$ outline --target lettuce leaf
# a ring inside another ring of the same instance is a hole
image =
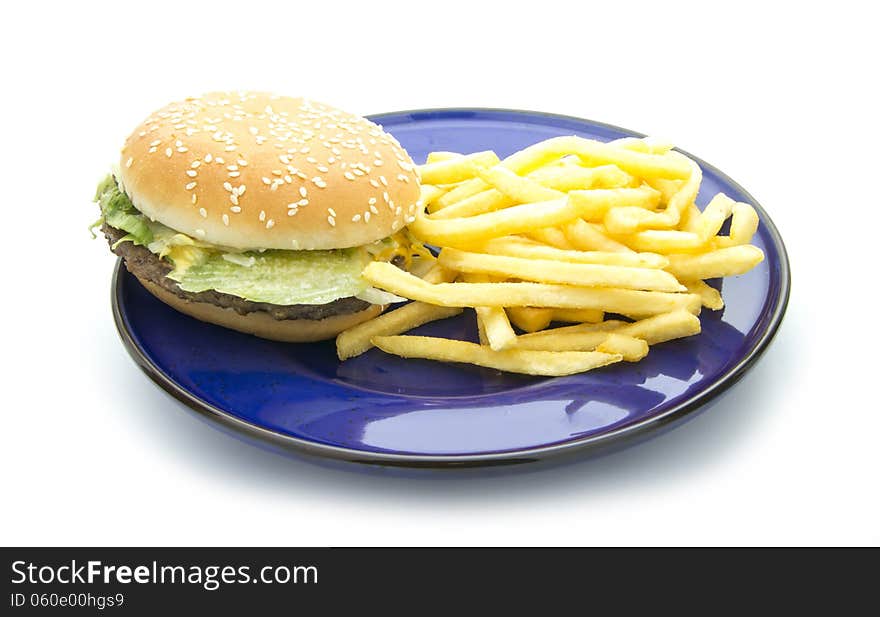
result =
[[[250,252],[240,254],[246,259],[253,258],[252,265],[241,265],[224,258],[223,254],[217,253],[211,255],[202,263],[193,265],[182,273],[172,272],[167,276],[177,281],[181,289],[192,292],[213,290],[241,297],[252,301],[282,305],[305,304],[325,304],[338,299],[357,295],[369,287],[361,275],[366,259],[365,251],[354,249],[303,251],[270,250],[263,252]]]
[[[153,239],[153,234],[146,218],[135,209],[128,197],[119,187],[113,177],[108,175],[100,184],[96,196],[96,200],[100,205],[103,221],[113,227],[127,232],[126,236],[119,240],[119,242],[130,241],[140,245],[148,245]]]
[[[95,199],[100,204],[102,217],[95,225],[104,223],[127,232],[116,244],[128,241],[144,246],[153,253],[173,264],[175,269],[167,275],[185,291],[196,292],[214,290],[254,301],[281,305],[304,304],[325,304],[337,299],[362,295],[367,301],[384,304],[395,301],[393,296],[371,289],[360,273],[372,254],[376,259],[378,252],[390,260],[389,251],[399,251],[398,241],[388,237],[369,246],[352,249],[317,251],[299,251],[277,250],[239,252],[199,241],[148,218],[137,210],[111,174],[99,184]]]

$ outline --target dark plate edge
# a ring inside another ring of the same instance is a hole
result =
[[[752,350],[733,367],[697,397],[672,408],[663,413],[607,433],[542,447],[482,454],[438,455],[401,454],[363,451],[314,442],[273,431],[242,420],[194,396],[177,384],[148,358],[136,343],[120,308],[119,297],[121,292],[123,263],[121,258],[117,260],[111,283],[111,307],[116,328],[126,350],[141,370],[155,383],[177,400],[210,421],[254,439],[303,454],[365,464],[426,468],[454,468],[513,465],[608,449],[621,443],[679,422],[710,403],[739,381],[744,374],[763,354],[774,338],[783,320],[790,298],[791,278],[788,254],[778,229],[760,204],[740,185],[720,170],[683,150],[678,150],[738,190],[754,204],[779,254],[780,280],[779,298],[765,330]],[[584,122],[637,136],[642,134],[613,125],[571,116],[534,111],[499,108],[431,108],[371,114],[368,118],[381,124],[383,118],[394,116],[435,113],[499,112],[530,115]]]

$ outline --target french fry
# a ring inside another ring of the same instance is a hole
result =
[[[619,320],[606,320],[595,323],[582,323],[576,325],[538,331],[519,336],[520,341],[552,335],[570,335],[588,333],[605,333],[617,330],[622,327],[629,325],[631,323]]]
[[[699,318],[690,312],[679,310],[646,318],[613,330],[617,333],[645,340],[649,345],[653,345],[675,339],[698,334],[701,330]]]
[[[609,142],[609,145],[620,147],[640,152],[652,154],[664,154],[673,149],[674,145],[670,142],[650,136],[649,137],[639,138],[630,137],[617,139]]]
[[[393,335],[403,333],[426,323],[451,317],[460,314],[463,309],[452,307],[442,307],[416,302],[412,302],[353,327],[339,334],[336,339],[337,354],[340,360],[344,360],[360,355],[373,347],[371,339],[376,336]]]
[[[474,308],[476,313],[479,336],[481,345],[489,345],[492,349],[497,351],[509,347],[516,340],[516,335],[503,308],[492,306],[479,306]],[[466,282],[475,283],[491,283],[490,277],[483,273],[464,273],[463,278]]]
[[[556,165],[550,165],[537,169],[529,174],[528,178],[550,189],[566,192],[573,190],[583,190],[597,188],[623,188],[631,186],[635,180],[632,176],[612,165],[605,165],[597,167],[589,168],[574,164]]]
[[[641,229],[656,228],[668,228],[674,226],[666,212],[656,212],[640,207],[626,206],[612,209],[606,212],[603,221],[605,228],[612,234],[622,235],[635,233]]]
[[[604,318],[604,312],[596,309],[568,309],[554,308],[552,311],[552,321],[572,323],[596,323],[601,322]]]
[[[757,230],[759,223],[759,219],[754,207],[746,203],[738,202],[733,206],[730,233],[730,241],[735,245],[746,245],[750,243]]]
[[[684,180],[673,180],[661,178],[648,178],[643,181],[656,190],[661,193],[661,202],[667,205],[674,195],[679,192],[684,184]]]
[[[467,218],[440,220],[432,219],[420,211],[408,228],[420,240],[442,246],[450,245],[455,246],[499,236],[519,233],[542,227],[552,226],[572,220],[576,213],[566,199],[524,204]]]
[[[489,189],[488,185],[479,178],[473,178],[458,184],[446,194],[439,198],[433,205],[435,208],[431,212],[439,211],[457,202]]]
[[[648,268],[665,268],[669,263],[666,257],[653,253],[628,253],[601,251],[583,251],[568,249],[561,249],[543,244],[518,236],[504,236],[473,245],[470,249],[477,252],[531,259],[541,259],[575,263],[586,263],[625,266]],[[551,228],[560,233],[558,229]]]
[[[696,220],[691,225],[692,231],[705,241],[707,241],[718,234],[725,221],[731,214],[735,205],[734,201],[722,193],[718,193],[709,203]]]
[[[436,211],[433,215],[436,220],[468,217],[474,216],[507,207],[516,204],[515,200],[494,188],[490,188],[476,194],[460,200]]]
[[[578,351],[597,351],[621,355],[624,361],[637,362],[646,356],[648,352],[648,344],[642,339],[605,331],[582,332],[572,333],[561,333],[556,330],[550,330],[540,337],[518,337],[514,349],[555,352]]]
[[[483,324],[481,330],[485,333],[486,342],[493,350],[498,351],[508,348],[516,341],[516,334],[512,328],[504,309],[500,307],[490,307],[482,306],[475,308],[478,320]]]
[[[417,167],[421,184],[450,184],[467,180],[475,176],[475,169],[474,164],[485,166],[494,166],[500,161],[493,151],[484,151],[467,155],[460,158],[454,158],[425,164]]]
[[[692,294],[634,290],[627,289],[579,287],[566,285],[524,282],[470,283],[444,283],[432,285],[385,262],[372,262],[363,270],[363,277],[374,286],[404,297],[442,306],[472,307],[477,306],[542,306],[564,308],[588,308],[624,314],[630,313],[656,314],[682,309],[698,313],[701,306],[701,297]]]
[[[592,287],[611,287],[625,289],[638,289],[654,291],[686,291],[684,287],[671,275],[661,270],[657,269],[582,263],[560,262],[549,260],[520,258],[467,252],[452,248],[444,248],[439,255],[440,264],[450,269],[470,273],[484,273],[503,278],[513,278],[530,281]]]
[[[534,307],[507,307],[506,312],[511,323],[520,329],[529,333],[539,331],[548,327],[553,319],[553,313],[554,309]]]
[[[541,245],[545,245],[552,248],[556,248],[562,250],[570,250],[574,248],[560,229],[555,227],[543,227],[545,228],[535,229],[527,233],[528,237]]]
[[[337,354],[340,360],[345,360],[362,354],[372,348],[371,340],[374,336],[399,334],[410,330],[426,323],[454,316],[463,312],[460,308],[438,306],[416,302],[412,302],[348,329],[339,334],[336,339]],[[429,283],[450,282],[456,278],[456,273],[436,265],[424,275],[424,280]]]
[[[673,230],[644,230],[628,236],[620,236],[619,239],[632,250],[652,252],[664,254],[680,252],[691,252],[703,248],[707,242],[695,233]]]
[[[454,159],[462,158],[464,155],[460,153],[445,151],[432,151],[427,155],[426,162],[427,164],[439,162]]]
[[[652,209],[658,206],[660,202],[660,193],[646,185],[638,188],[578,190],[568,193],[569,200],[580,218],[593,221],[601,221],[611,209],[621,206],[636,206],[640,208]]]
[[[648,154],[614,146],[609,144],[574,136],[564,136],[549,139],[524,149],[506,159],[506,167],[518,173],[527,173],[553,160],[568,154],[574,154],[593,166],[608,164],[613,164],[634,176],[684,179],[690,175],[691,170],[685,157],[674,157],[675,151],[660,155]]]
[[[562,229],[566,239],[576,248],[583,251],[592,251],[634,253],[632,249],[611,238],[603,232],[604,228],[598,225],[588,223],[582,219],[577,219],[567,224],[563,225]]]
[[[438,186],[425,184],[421,186],[420,201],[424,204],[429,204],[433,202],[444,195],[447,191],[446,189]]]
[[[721,310],[724,306],[723,300],[719,291],[713,287],[710,286],[701,280],[695,280],[691,281],[682,281],[690,293],[698,294],[701,298],[703,307],[713,310]]]
[[[518,175],[505,167],[499,165],[492,168],[486,168],[476,167],[476,174],[488,184],[518,203],[528,203],[564,199],[567,195],[563,192],[548,188],[533,180]]]
[[[747,272],[764,260],[763,252],[758,248],[752,245],[739,245],[694,255],[669,255],[670,265],[665,269],[681,280],[698,280],[738,275]]]
[[[649,347],[646,340],[612,332],[606,336],[605,340],[596,348],[596,351],[611,354],[620,354],[625,362],[637,362],[645,357],[648,353]]]
[[[517,338],[514,348],[525,350],[558,352],[567,351],[593,351],[609,337],[609,331],[596,330],[591,332],[559,332],[565,328],[556,328],[542,331],[532,334],[522,335]],[[537,336],[533,334],[540,334],[543,336]]]
[[[678,229],[682,231],[696,232],[696,226],[700,218],[701,212],[695,203],[690,203],[685,209],[680,218]]]
[[[561,376],[584,372],[622,360],[622,355],[597,352],[548,352],[513,349],[495,351],[488,347],[464,341],[418,336],[378,336],[373,339],[374,344],[385,352],[408,358],[421,358],[452,362],[462,362],[509,372],[546,376]]]

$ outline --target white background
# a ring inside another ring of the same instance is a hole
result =
[[[393,5],[377,2],[259,3],[124,3],[5,9],[1,42],[4,75],[0,100],[3,239],[2,495],[0,544],[370,545],[375,544],[880,544],[878,480],[880,417],[877,401],[877,269],[880,145],[876,23],[858,3],[778,3],[558,2],[485,4],[442,1]],[[126,134],[151,110],[177,98],[213,89],[250,87],[310,96],[359,113],[437,106],[493,106],[543,110],[591,118],[667,138],[726,171],[758,199],[777,222],[790,252],[794,279],[790,310],[773,347],[728,398],[685,426],[623,453],[558,468],[509,474],[402,477],[353,468],[333,469],[265,452],[224,435],[187,413],[143,376],[126,354],[113,327],[108,301],[113,259],[103,241],[90,241],[86,227],[97,215],[89,198]]]

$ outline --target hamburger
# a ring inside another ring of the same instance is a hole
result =
[[[360,272],[371,260],[385,260],[405,268],[424,248],[412,242],[404,228],[413,219],[420,191],[415,165],[396,139],[365,118],[311,100],[254,92],[218,92],[169,104],[149,116],[127,138],[112,172],[100,183],[95,197],[102,214],[96,223],[132,275],[160,301],[196,319],[270,339],[294,342],[324,340],[383,311],[384,305],[401,299],[368,286]]]

